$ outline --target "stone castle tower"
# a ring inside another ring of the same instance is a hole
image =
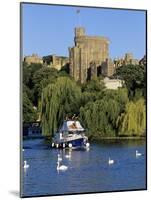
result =
[[[87,80],[92,78],[93,76],[97,76],[100,71],[102,66],[103,68],[102,72],[106,72],[103,74],[109,76],[113,74],[113,63],[109,62],[108,63],[109,57],[109,49],[108,51],[109,45],[109,41],[107,38],[99,36],[87,36],[85,33],[85,29],[82,27],[78,27],[76,28],[75,29],[75,35],[74,40],[75,46],[71,48],[69,48],[69,53],[70,71],[70,75],[77,81],[81,81],[79,82],[83,83]],[[110,68],[109,70],[106,68]]]

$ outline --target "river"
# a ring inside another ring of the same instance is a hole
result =
[[[22,170],[21,183],[22,193],[21,191],[23,197],[33,196],[54,195],[62,194],[81,193],[102,192],[124,190],[129,190],[146,189],[146,148],[145,141],[138,140],[118,141],[109,141],[98,143],[92,143],[89,150],[72,150],[70,153],[69,150],[52,149],[48,143],[43,139],[28,139],[23,141],[23,145],[24,151],[22,152],[23,156],[23,160],[26,160],[30,167]],[[57,171],[57,159],[59,153],[63,159],[61,163],[69,168],[65,171]],[[108,161],[109,157],[114,160],[114,164],[109,165]],[[136,150],[143,155],[136,157]],[[70,159],[65,157],[70,154]]]

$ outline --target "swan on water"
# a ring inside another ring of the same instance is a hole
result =
[[[109,165],[114,164],[114,160],[110,159],[110,156],[108,162]]]
[[[136,157],[138,157],[142,155],[142,154],[137,151],[139,150],[136,150]]]
[[[88,148],[90,147],[90,143],[87,142],[86,145],[87,149]]]
[[[28,165],[26,159],[24,162],[24,169],[30,168],[29,167],[29,163]]]
[[[57,170],[60,171],[58,170],[64,171],[68,169],[68,167],[64,165],[60,165],[60,162],[57,162]]]

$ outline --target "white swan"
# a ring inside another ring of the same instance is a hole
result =
[[[86,144],[86,148],[89,148],[90,147],[90,143],[87,142]]]
[[[64,165],[60,165],[60,162],[57,162],[57,170],[60,171],[58,170],[65,171],[69,168],[68,167]]]
[[[61,159],[60,154],[58,154],[58,161],[62,161],[62,157]]]
[[[30,168],[29,167],[29,163],[28,165],[26,159],[24,162],[24,169]]]
[[[114,160],[110,159],[110,156],[108,162],[109,165],[114,164]]]
[[[137,151],[139,150],[136,150],[136,157],[138,157],[142,155],[142,154]]]

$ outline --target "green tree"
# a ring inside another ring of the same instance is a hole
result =
[[[76,82],[66,77],[59,77],[54,84],[50,84],[45,88],[44,88],[42,93],[41,110],[41,117],[42,123],[43,135],[50,136],[52,136],[57,129],[60,125],[60,124],[65,118],[68,115],[78,114],[80,102],[81,90],[79,86],[77,86]]]
[[[107,101],[103,99],[102,100],[98,100],[94,102],[87,103],[85,106],[80,108],[80,118],[83,122],[85,126],[88,130],[88,134],[90,138],[95,139],[95,140],[105,136],[106,137],[115,136],[116,132],[116,121],[120,111],[117,101],[111,99],[108,101]]]
[[[88,133],[90,138],[95,139],[100,139],[101,137],[105,137],[116,136],[118,133],[117,120],[120,114],[125,111],[125,107],[128,101],[129,101],[128,97],[128,93],[126,88],[120,88],[117,90],[103,90],[103,94],[100,98],[88,101],[87,103],[80,108],[80,117],[84,124],[88,129]],[[98,95],[100,93],[99,91],[97,95]],[[83,97],[83,92],[82,95]]]
[[[41,64],[31,63],[33,64],[27,65],[24,61],[23,64],[23,71],[21,72],[23,72],[22,76],[23,74],[23,83],[30,89],[34,88],[33,87],[33,77],[36,71],[37,71],[42,68],[43,68],[43,65]]]
[[[140,99],[135,102],[131,102],[133,101],[128,102],[126,106],[125,112],[120,115],[117,120],[117,122],[119,129],[119,135],[124,135],[133,136],[135,135],[140,136],[145,134],[146,124],[146,112],[145,108],[144,99]]]
[[[145,94],[146,80],[145,81],[146,77],[146,71],[145,66],[137,65],[125,65],[120,67],[116,70],[116,74],[115,75],[119,77],[125,81],[125,84],[128,89],[130,98],[135,96],[135,92],[137,88],[140,88],[142,91],[143,96]]]
[[[85,92],[91,92],[92,93],[97,92],[101,92],[105,89],[105,85],[103,81],[98,78],[93,78],[93,79],[87,82],[82,85],[82,91]]]
[[[81,86],[82,93],[81,102],[81,106],[83,106],[89,102],[92,101],[94,102],[95,101],[103,98],[105,90],[105,86],[103,81],[96,78],[93,79],[85,83]]]
[[[57,73],[59,72],[54,68],[44,67],[40,69],[35,72],[33,76],[33,84],[34,100],[34,104],[37,105],[38,105],[38,101],[41,97],[42,89],[46,87],[48,84],[53,83],[54,83],[58,75]]]
[[[25,92],[23,92],[23,122],[35,122],[33,121],[37,120],[37,116],[36,111],[34,108],[32,103],[28,97],[27,93]]]

